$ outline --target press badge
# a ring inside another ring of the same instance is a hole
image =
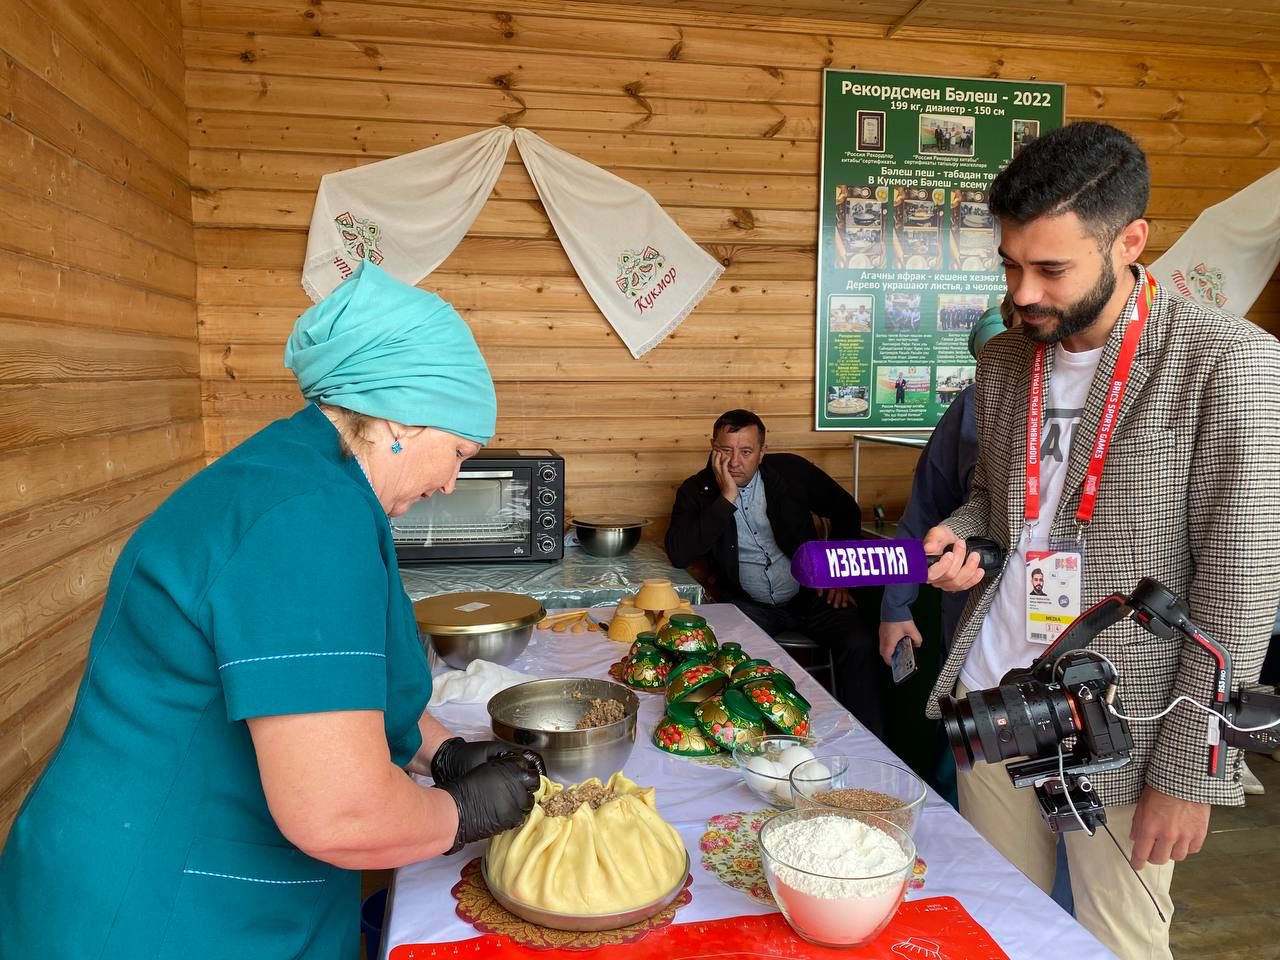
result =
[[[1026,554],[1026,634],[1029,642],[1044,645],[1052,644],[1058,637],[1081,613],[1083,561],[1082,545],[1072,544],[1070,549],[1028,550]]]

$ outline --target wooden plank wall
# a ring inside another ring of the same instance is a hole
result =
[[[686,11],[531,0],[380,0],[185,0],[191,163],[199,270],[200,342],[208,452],[214,456],[300,402],[281,360],[283,342],[297,313],[309,304],[297,282],[315,190],[322,174],[423,148],[500,123],[527,126],[553,143],[648,189],[692,236],[729,266],[719,284],[673,337],[640,361],[633,360],[599,315],[567,262],[513,149],[490,202],[457,252],[426,281],[467,315],[496,376],[500,396],[498,444],[551,444],[568,455],[569,511],[628,510],[665,519],[676,483],[703,464],[710,422],[729,406],[753,406],[768,422],[772,446],[806,454],[847,484],[852,472],[847,434],[813,432],[814,298],[820,71],[825,67],[1066,81],[1070,117],[1113,120],[1132,132],[1150,152],[1156,187],[1152,205],[1154,251],[1164,250],[1201,210],[1280,164],[1278,65],[1185,50],[1159,52],[1111,42],[1028,45],[1027,38],[878,40],[854,25],[797,21],[754,21]],[[864,457],[863,507],[885,502],[892,516],[905,497],[913,452],[877,449]],[[1280,326],[1280,297],[1273,286],[1259,316],[1274,329]]]
[[[203,461],[195,298],[196,272],[190,198],[180,12],[175,0],[0,0],[0,202],[7,224],[0,232],[0,542],[0,844],[18,806],[65,726],[111,566],[133,527]]]

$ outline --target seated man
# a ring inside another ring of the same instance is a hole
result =
[[[812,515],[828,518],[834,539],[854,539],[860,536],[860,511],[853,497],[815,465],[798,456],[784,453],[766,455],[765,425],[753,412],[739,409],[722,414],[714,423],[708,467],[683,482],[677,494],[665,543],[672,564],[682,568],[705,558],[717,580],[718,599],[733,603],[772,637],[790,629],[802,632],[832,651],[837,692],[842,702],[876,736],[883,738],[884,726],[880,689],[885,671],[877,656],[877,638],[864,622],[846,589],[816,591],[801,587],[790,574],[790,557],[803,542],[819,538]]]

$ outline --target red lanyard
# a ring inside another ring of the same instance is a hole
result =
[[[1087,474],[1076,517],[1081,524],[1087,524],[1091,520],[1110,442],[1114,432],[1132,364],[1157,288],[1157,281],[1147,272],[1145,286],[1137,298],[1134,317],[1126,330],[1108,391],[1107,398],[1092,451]],[[1037,344],[1034,356],[1028,410],[1026,461],[1026,495],[1024,516],[1027,521],[1038,521],[1040,512],[1040,451],[1046,357],[1045,345]]]

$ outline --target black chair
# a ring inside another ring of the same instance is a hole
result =
[[[838,700],[833,655],[830,650],[818,644],[805,634],[795,631],[783,631],[773,638],[775,642],[790,654],[804,669],[812,675]],[[828,682],[822,683],[822,677],[825,673]]]

